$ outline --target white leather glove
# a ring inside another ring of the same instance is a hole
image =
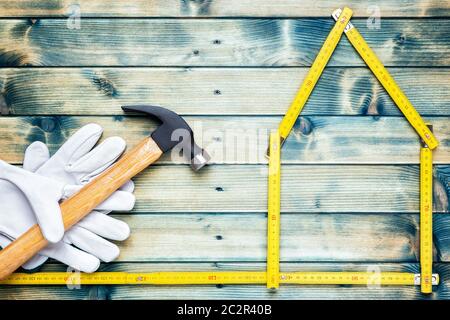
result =
[[[105,215],[112,210],[122,211],[131,210],[134,205],[135,199],[132,193],[134,186],[130,181],[76,225],[66,232],[62,241],[48,246],[23,266],[27,269],[33,269],[46,261],[48,256],[56,259],[78,270],[86,272],[94,272],[98,267],[101,260],[107,262],[114,260],[119,254],[119,248],[114,244],[104,239],[123,240],[129,236],[129,226],[123,222]],[[101,126],[90,124],[77,131],[50,159],[47,147],[42,143],[36,142],[29,146],[25,154],[24,169],[35,171],[44,181],[52,180],[55,186],[63,186],[61,198],[68,197],[110,166],[121,154],[125,148],[125,142],[119,138],[109,138],[91,151],[92,147],[97,143],[102,133]],[[27,210],[17,211],[12,207],[24,209],[24,199],[17,195],[18,187],[10,184],[7,188],[15,197],[13,203],[1,195],[5,181],[0,181],[0,235],[0,246],[4,247],[35,223],[34,215],[36,211],[28,204]],[[4,202],[8,203],[8,215],[2,208]],[[42,194],[46,194],[48,190],[40,188]],[[45,224],[59,224],[52,221]],[[10,219],[10,215],[14,215],[14,219]]]
[[[5,243],[1,238],[8,237],[13,239],[31,227],[33,224],[38,223],[45,238],[52,243],[60,241],[64,233],[64,228],[59,205],[59,201],[62,197],[64,193],[64,185],[61,183],[10,165],[5,162],[0,160],[0,246]],[[34,222],[30,225],[29,220]]]

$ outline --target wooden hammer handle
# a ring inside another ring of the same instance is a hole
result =
[[[153,139],[149,137],[141,142],[107,170],[67,200],[61,203],[61,209],[65,230],[69,229],[93,210],[126,182],[158,159],[163,153]],[[44,238],[37,223],[4,249],[0,251],[0,280],[4,279],[12,273],[41,250],[48,245],[48,241]]]

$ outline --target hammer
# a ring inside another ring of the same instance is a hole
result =
[[[146,113],[158,119],[162,123],[150,136],[144,139],[130,151],[125,154],[112,166],[71,197],[60,204],[65,230],[69,229],[87,215],[126,182],[160,158],[162,154],[172,149],[176,146],[182,148],[184,155],[188,156],[193,170],[198,172],[210,159],[209,155],[195,143],[192,129],[178,114],[162,107],[141,105],[121,107],[125,111],[137,111]],[[12,273],[41,250],[49,244],[40,231],[40,227],[36,224],[0,252],[0,280],[4,279]]]

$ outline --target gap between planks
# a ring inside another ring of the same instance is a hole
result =
[[[213,0],[203,1],[181,0],[135,0],[131,2],[126,0],[117,0],[113,2],[104,0],[78,0],[77,5],[73,5],[73,1],[67,0],[41,0],[31,5],[29,1],[23,0],[3,0],[0,5],[0,17],[36,16],[63,17],[80,12],[83,17],[159,17],[163,16],[170,17],[294,17],[325,16],[340,6],[348,5],[354,12],[354,16],[361,17],[376,16],[378,13],[382,17],[421,17],[450,16],[450,6],[448,1],[442,0],[433,1],[423,0],[393,1],[384,0],[376,2],[376,5],[371,5],[367,2],[355,0],[339,1],[321,1],[319,5],[315,0],[305,0],[300,3],[295,0]]]

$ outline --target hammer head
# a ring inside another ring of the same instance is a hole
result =
[[[207,164],[210,158],[206,151],[201,148],[195,143],[193,131],[183,118],[174,112],[164,108],[156,106],[144,105],[137,105],[133,106],[124,106],[121,108],[125,111],[137,111],[149,114],[149,115],[158,119],[162,123],[151,135],[152,138],[163,152],[166,152],[172,149],[176,146],[181,148],[185,156],[188,157],[191,163],[191,168],[195,171],[197,171]]]

